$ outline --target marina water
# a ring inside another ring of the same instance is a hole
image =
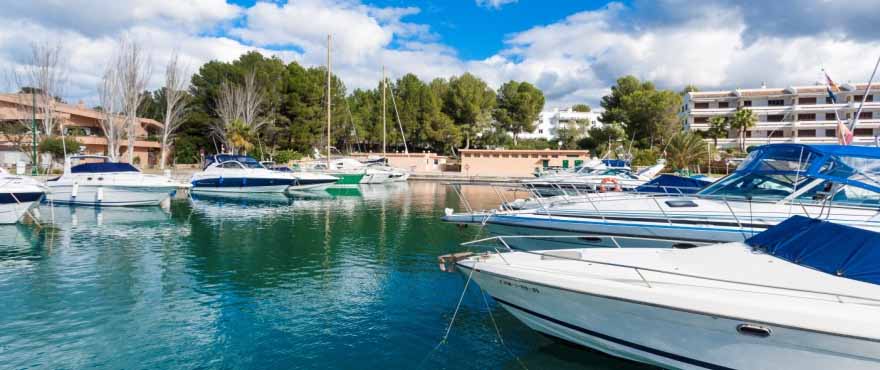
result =
[[[477,236],[478,228],[463,229],[437,221],[444,208],[461,206],[453,191],[438,183],[418,182],[332,191],[327,195],[263,196],[252,198],[199,197],[174,199],[168,207],[140,208],[41,207],[42,229],[31,225],[0,226],[0,368],[63,368],[386,369],[640,369],[645,367],[545,338],[524,326],[471,284],[446,343],[440,343],[465,284],[465,276],[438,271],[437,255],[460,251],[456,244]]]

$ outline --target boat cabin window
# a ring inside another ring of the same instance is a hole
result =
[[[721,180],[700,192],[701,195],[708,195],[722,197],[734,197],[743,198],[750,197],[757,200],[780,200],[792,194],[798,186],[804,186],[809,179],[804,177],[798,177],[794,173],[788,174],[775,174],[743,173],[741,174],[735,174]]]
[[[229,162],[225,162],[220,164],[219,168],[232,169],[240,169],[244,168],[242,164],[241,164],[237,162],[231,161]]]
[[[837,156],[825,163],[822,167],[819,172],[825,175],[848,179],[861,182],[876,187],[880,187],[880,159],[859,157],[847,157]]]

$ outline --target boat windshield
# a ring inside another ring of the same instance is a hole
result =
[[[771,174],[749,173],[736,173],[711,185],[698,194],[720,197],[730,197],[745,198],[750,197],[757,200],[780,200],[789,196],[812,179],[794,174]]]
[[[254,169],[266,168],[260,162],[253,158],[245,155],[228,155],[224,154],[210,157],[206,160],[205,168],[216,162],[218,163],[231,162],[236,162],[240,163],[243,167],[248,168],[256,168]]]

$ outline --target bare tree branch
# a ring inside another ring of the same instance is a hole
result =
[[[114,162],[119,161],[120,149],[120,144],[124,123],[124,119],[116,113],[122,104],[117,71],[114,64],[110,63],[106,68],[101,82],[98,87],[98,93],[102,111],[102,118],[99,122],[106,137],[108,147],[107,148],[108,155]]]
[[[119,54],[116,65],[116,70],[122,104],[121,108],[125,116],[128,158],[129,162],[134,163],[134,146],[136,138],[136,128],[139,122],[137,117],[138,109],[145,97],[143,93],[146,88],[150,76],[149,61],[138,42],[122,39],[119,46]]]
[[[263,112],[265,95],[264,91],[256,84],[256,72],[253,70],[245,76],[244,84],[233,84],[228,81],[222,82],[215,104],[215,111],[220,119],[212,128],[215,136],[230,150],[234,152],[235,148],[229,139],[228,131],[234,122],[240,120],[248,129],[253,134],[268,122]]]
[[[188,73],[184,67],[179,64],[178,54],[174,51],[165,70],[165,80],[164,91],[165,101],[164,124],[162,136],[162,145],[160,159],[160,169],[164,170],[168,148],[172,141],[176,131],[184,121],[182,117],[185,110],[187,93],[186,91],[187,83],[186,77]]]

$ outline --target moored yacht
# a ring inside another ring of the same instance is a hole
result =
[[[0,168],[0,224],[13,224],[18,222],[29,210],[37,205],[43,197],[46,191],[46,187],[35,180],[27,177],[11,175],[2,168]]]
[[[880,264],[880,233],[797,216],[747,240],[690,249],[634,249],[600,248],[485,254],[459,261],[457,267],[520,321],[539,332],[619,357],[672,369],[880,369],[880,276],[876,267]]]
[[[290,168],[285,166],[278,166],[271,162],[260,162],[265,167],[271,170],[289,174],[294,178],[294,182],[287,188],[287,192],[294,191],[319,191],[324,190],[339,181],[338,177],[333,176],[321,173],[304,171],[294,171]]]
[[[573,172],[565,172],[544,176],[535,179],[521,180],[524,185],[534,189],[544,195],[557,194],[566,190],[593,192],[620,191],[627,191],[632,190],[652,180],[665,166],[665,162],[661,161],[654,165],[638,171],[632,171],[628,166],[608,166],[604,165],[592,166],[583,166]]]
[[[609,196],[604,199],[590,198],[582,202],[568,203],[528,210],[477,212],[446,215],[443,220],[456,223],[484,223],[493,235],[553,235],[563,233],[574,235],[594,234],[645,237],[670,240],[669,244],[686,242],[691,244],[741,241],[794,215],[825,218],[835,222],[868,229],[880,229],[880,161],[880,148],[828,145],[772,144],[754,149],[735,172],[692,195],[652,194],[636,194],[624,196]],[[542,249],[569,248],[582,245],[577,238],[563,241],[547,239],[546,244],[534,243],[523,246]]]
[[[49,191],[46,197],[48,201],[57,204],[108,206],[154,206],[171,197],[179,188],[188,186],[165,176],[145,174],[129,163],[112,162],[109,157],[96,155],[75,155],[65,158],[64,172],[60,177],[46,181]]]
[[[266,168],[254,158],[244,155],[217,154],[207,158],[203,171],[193,174],[191,181],[194,191],[198,192],[245,193],[277,193],[284,192],[297,180],[288,172],[274,171]]]

